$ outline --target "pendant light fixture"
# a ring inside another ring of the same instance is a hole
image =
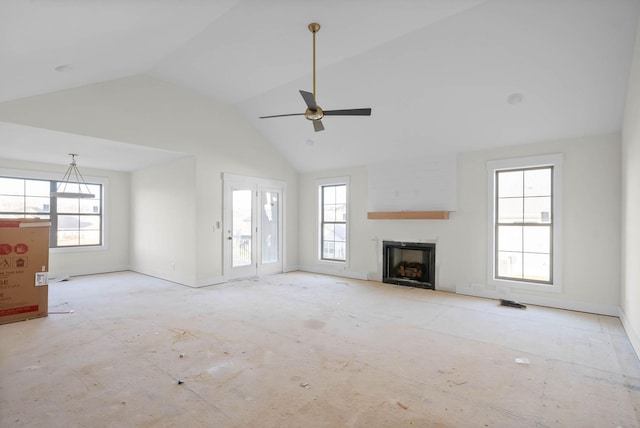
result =
[[[62,179],[58,184],[56,191],[49,195],[61,198],[80,198],[85,199],[94,198],[95,196],[90,190],[82,175],[77,168],[76,159],[75,159],[78,154],[70,153],[71,159],[70,165]]]

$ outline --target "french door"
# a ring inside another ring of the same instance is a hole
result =
[[[282,251],[282,229],[283,183],[269,180],[228,174],[224,174],[224,274],[227,279],[233,279],[273,273],[283,272]]]

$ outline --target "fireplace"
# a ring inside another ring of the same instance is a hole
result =
[[[429,243],[404,242],[388,241],[383,241],[383,276],[382,281],[386,283],[429,289],[435,289],[435,243]]]

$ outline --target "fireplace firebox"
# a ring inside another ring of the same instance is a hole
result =
[[[429,243],[403,242],[389,241],[383,241],[383,282],[399,285],[429,289],[435,289],[435,243]]]

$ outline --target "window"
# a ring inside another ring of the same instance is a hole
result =
[[[489,162],[490,188],[490,220],[489,283],[534,288],[554,289],[559,287],[558,269],[559,259],[559,205],[561,157],[556,155]]]
[[[102,233],[103,228],[102,199],[102,184],[88,184],[90,192],[94,194],[96,198],[88,199],[51,197],[50,193],[56,190],[59,182],[54,180],[0,176],[0,218],[16,217],[49,219],[51,223],[50,248],[93,246],[99,246],[103,244]]]
[[[319,185],[320,199],[320,259],[326,261],[343,262],[347,262],[347,207],[348,209],[347,185],[346,181],[339,181],[335,182],[326,182]]]

